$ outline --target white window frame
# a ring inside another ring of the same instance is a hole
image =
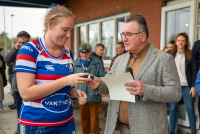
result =
[[[190,1],[179,3],[174,4],[176,5],[165,6],[167,7],[162,7],[161,20],[161,27],[160,46],[160,50],[164,50],[163,49],[165,46],[165,41],[166,29],[165,31],[166,25],[166,12],[179,9],[183,8],[190,7],[190,22],[189,37],[191,38],[189,38],[191,45],[190,44],[190,49],[192,48],[195,40],[196,40],[196,36],[194,35],[196,35],[197,19],[197,15],[198,11],[197,8],[198,8],[196,3],[199,1],[196,0],[192,0]]]
[[[79,43],[79,33],[78,28],[82,26],[86,26],[86,35],[85,39],[87,44],[90,41],[88,40],[89,34],[89,30],[88,28],[90,24],[98,23],[98,43],[101,43],[101,23],[105,21],[112,20],[114,20],[114,24],[113,39],[113,58],[116,54],[115,50],[115,46],[116,44],[118,39],[117,34],[117,19],[119,18],[126,17],[130,15],[130,12],[125,12],[127,13],[122,13],[120,14],[107,17],[99,19],[94,20],[81,23],[77,24],[75,24],[74,29],[74,59],[77,60],[75,59],[79,58],[79,53],[78,49]],[[103,60],[104,64],[104,67],[109,68],[110,66],[111,60]]]

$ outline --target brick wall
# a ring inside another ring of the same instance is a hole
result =
[[[96,19],[102,17],[118,13],[125,11],[130,11],[131,16],[132,15],[136,14],[140,14],[144,15],[147,21],[148,26],[150,34],[149,41],[153,43],[157,48],[160,48],[160,40],[161,20],[161,8],[167,4],[161,0],[67,0],[66,2],[66,6],[72,10],[75,15],[75,23],[79,23],[84,21],[88,21],[92,19]],[[73,48],[72,44],[73,40],[70,40],[67,44],[72,51],[73,53]]]

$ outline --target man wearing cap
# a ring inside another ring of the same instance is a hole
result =
[[[6,55],[5,55],[4,59],[6,63],[13,63],[12,66],[12,75],[11,73],[12,79],[12,85],[11,89],[13,92],[14,97],[16,104],[17,110],[17,114],[19,117],[19,113],[22,102],[22,99],[19,93],[17,85],[16,77],[16,73],[14,72],[16,63],[16,57],[17,53],[22,46],[24,44],[28,42],[29,42],[30,38],[30,37],[29,33],[25,31],[22,31],[17,34],[18,39],[17,43],[15,43],[13,48],[11,48],[11,51]]]
[[[85,105],[80,105],[80,114],[81,120],[82,134],[88,134],[89,132],[90,127],[91,129],[91,134],[98,134],[99,132],[99,107],[101,100],[101,96],[100,94],[96,94],[90,89],[85,85],[87,84],[81,84],[83,85],[79,85],[78,88],[86,93],[88,97]],[[102,61],[97,57],[92,55],[91,47],[90,44],[87,44],[85,43],[81,45],[79,49],[80,55],[81,57],[77,59],[74,63],[74,73],[88,72],[89,73],[94,75],[95,76],[100,77],[104,77],[105,73]]]

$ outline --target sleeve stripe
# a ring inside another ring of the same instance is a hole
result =
[[[52,82],[54,80],[46,80],[36,79],[35,82],[37,85],[40,84],[49,83],[47,82]]]
[[[34,68],[35,70],[36,68],[36,64],[30,61],[24,60],[17,60],[16,65],[20,66],[20,65]]]
[[[17,60],[24,60],[36,63],[35,58],[29,55],[25,54],[20,54],[17,56]]]
[[[34,72],[36,72],[33,68],[31,71],[31,69],[19,68],[15,68],[15,71],[26,70]]]

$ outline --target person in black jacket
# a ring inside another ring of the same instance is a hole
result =
[[[197,64],[197,70],[199,70],[200,66],[200,40],[199,40],[195,42],[193,47],[192,50],[195,56]]]
[[[190,50],[189,49],[189,44],[190,46],[188,35],[185,33],[179,33],[176,38],[176,40],[175,45],[170,53],[174,56],[181,84],[182,88],[183,99],[185,104],[187,113],[189,118],[189,122],[191,127],[191,130],[192,134],[196,134],[196,119],[194,109],[194,102],[196,93],[195,84],[197,72],[196,63],[196,59],[194,53]],[[172,102],[174,103],[170,103],[170,107],[169,124],[169,129],[171,134],[175,134],[176,133],[175,128],[177,128],[178,112],[179,102]]]
[[[103,44],[100,43],[96,44],[95,49],[95,50],[92,54],[97,57],[99,57],[100,60],[102,60],[102,57],[104,52],[105,46]]]
[[[15,43],[12,49],[11,47],[11,51],[5,55],[4,59],[6,63],[12,63],[12,74],[11,72],[12,78],[12,85],[11,90],[13,91],[14,99],[17,110],[17,116],[19,116],[19,113],[22,102],[22,99],[19,93],[18,88],[16,77],[15,67],[16,63],[16,57],[18,52],[23,45],[24,44],[28,42],[29,42],[30,38],[30,37],[29,33],[25,31],[22,31],[17,34],[18,40],[16,44]],[[18,134],[18,130],[16,130],[15,134]]]
[[[199,70],[200,66],[200,40],[199,40],[195,42],[193,47],[192,50],[195,56],[197,65],[197,71],[199,71]],[[199,92],[199,87],[198,89],[199,85],[198,87],[199,81],[199,74],[198,74],[197,74],[196,83],[196,87],[195,85],[197,93],[198,94],[200,95]],[[200,115],[200,98],[198,102],[198,107],[199,113]],[[200,72],[199,72],[198,73],[200,73]]]
[[[2,102],[4,99],[4,91],[3,86],[4,88],[7,84],[7,82],[5,72],[6,67],[5,64],[3,56],[0,54],[0,110],[0,114],[4,112],[3,110],[3,106]],[[1,53],[4,48],[0,47],[0,53]]]
[[[6,63],[6,64],[8,67],[9,83],[10,81],[11,88],[9,92],[6,93],[11,94],[12,94],[14,101],[14,103],[10,105],[7,106],[11,109],[16,109],[16,103],[13,92],[12,91],[12,71],[13,73],[12,68],[13,70],[12,65],[14,63],[10,62],[12,63]],[[8,49],[8,53],[12,50]],[[14,45],[15,46],[17,42],[15,42]]]
[[[7,81],[5,73],[6,66],[5,65],[4,57],[0,54],[0,60],[3,62],[2,67],[0,67],[0,72],[3,78],[3,86],[5,87],[7,85]],[[0,52],[1,54],[1,52],[3,49],[4,48],[0,48]]]

